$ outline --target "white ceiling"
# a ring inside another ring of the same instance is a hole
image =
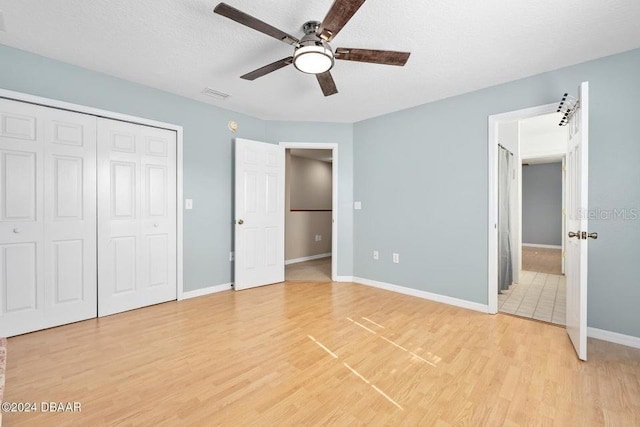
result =
[[[564,114],[559,112],[557,113],[545,114],[525,119],[519,120],[519,130],[521,135],[529,136],[534,135],[556,133],[564,135],[567,128],[559,126],[559,124]]]
[[[411,58],[405,68],[339,61],[332,72],[340,93],[328,98],[323,96],[314,77],[300,73],[291,66],[252,82],[239,79],[242,74],[292,54],[290,46],[213,13],[216,0],[0,0],[0,8],[4,13],[6,32],[0,32],[0,43],[265,119],[352,122],[592,59],[640,47],[640,0],[482,0],[434,0],[430,1],[368,0],[332,43],[333,48],[346,47],[412,51]],[[322,20],[334,0],[271,0],[264,2],[245,0],[226,0],[229,4],[296,36],[301,36],[301,24],[310,19]],[[232,95],[225,101],[205,97],[200,93],[206,86]]]
[[[555,151],[562,144],[566,152],[566,143],[568,136],[568,127],[559,125],[564,113],[552,113],[537,116],[525,119],[519,121],[519,128],[520,150],[521,154],[527,158],[522,161],[523,164],[539,164],[561,162],[565,154],[548,154],[548,150]],[[531,157],[532,152],[536,157]]]

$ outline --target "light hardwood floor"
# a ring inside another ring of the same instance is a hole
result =
[[[523,246],[522,249],[522,270],[558,275],[562,275],[562,250],[560,249],[531,247]]]
[[[499,314],[493,316],[356,284],[338,283],[286,283],[238,292],[228,291],[181,302],[172,302],[9,339],[6,401],[81,401],[81,414],[5,414],[6,425],[230,425],[438,425],[490,425],[625,426],[640,425],[640,350],[589,339],[589,362],[578,362],[564,328]]]

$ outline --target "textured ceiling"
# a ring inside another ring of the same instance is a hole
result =
[[[430,1],[368,0],[332,43],[333,48],[348,47],[412,51],[411,58],[405,68],[339,61],[332,72],[340,93],[328,98],[323,96],[314,77],[300,73],[291,66],[252,82],[241,80],[239,75],[292,54],[292,47],[212,13],[216,0],[0,0],[0,8],[4,13],[6,32],[0,32],[0,43],[265,119],[352,122],[592,59],[640,47],[640,1],[636,0],[434,0]],[[301,36],[300,26],[307,20],[322,20],[333,0],[226,0],[229,4],[296,36]],[[200,93],[206,86],[232,95],[224,101],[206,97]]]

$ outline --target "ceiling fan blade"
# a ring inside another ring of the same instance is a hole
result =
[[[257,69],[240,77],[243,79],[252,81],[256,79],[293,63],[293,56],[280,60]]]
[[[382,64],[400,66],[404,66],[410,56],[410,52],[385,51],[381,50],[360,49],[342,48],[336,48],[335,59]]]
[[[337,88],[330,72],[330,71],[323,72],[325,73],[315,74],[325,97],[333,95],[338,93]]]
[[[295,46],[299,46],[299,40],[296,38],[262,21],[247,14],[235,8],[224,3],[220,3],[214,8],[214,12],[239,23],[289,44]]]
[[[327,41],[331,41],[346,24],[363,4],[366,0],[335,0],[322,23],[317,33],[316,34]]]

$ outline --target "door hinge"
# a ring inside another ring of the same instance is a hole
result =
[[[566,169],[566,165],[562,165],[562,171],[565,172],[566,172],[567,168]]]
[[[565,258],[566,256],[566,251],[563,251],[562,254],[562,258]]]
[[[566,209],[564,208],[562,208],[562,215],[565,216],[566,216]]]

